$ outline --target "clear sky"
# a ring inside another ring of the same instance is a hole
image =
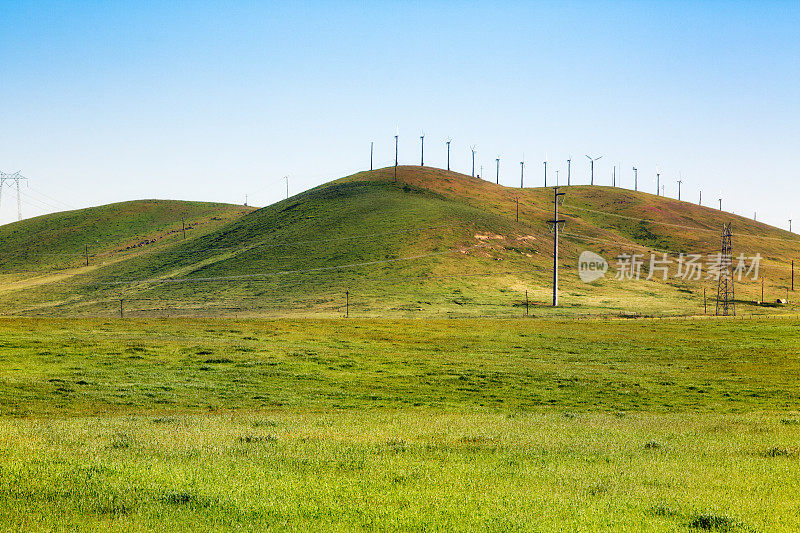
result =
[[[375,141],[375,166],[393,164],[395,127],[400,129],[400,163],[419,164],[419,133],[426,133],[426,165],[445,166],[445,138],[452,137],[452,168],[470,173],[470,145],[477,145],[478,165],[494,180],[494,158],[501,157],[501,184],[519,186],[519,160],[526,158],[526,184],[542,186],[542,161],[549,159],[549,177],[566,176],[566,159],[572,155],[574,183],[588,183],[588,154],[604,156],[596,165],[596,183],[611,184],[611,166],[617,163],[620,184],[633,187],[632,165],[638,166],[640,188],[655,193],[655,173],[660,169],[668,196],[677,196],[677,178],[683,177],[682,198],[714,205],[721,195],[726,209],[783,227],[794,214],[800,230],[800,185],[800,2],[308,2],[0,2],[0,171],[22,171],[30,180],[30,189],[23,188],[23,216],[34,216],[62,205],[79,207],[140,198],[166,198],[244,203],[246,193],[252,205],[266,205],[284,197],[283,175],[289,175],[292,194],[369,166],[369,141]],[[4,188],[0,223],[16,219],[16,197]]]

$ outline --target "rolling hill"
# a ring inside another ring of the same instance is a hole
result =
[[[121,304],[126,316],[192,315],[283,316],[429,316],[518,316],[527,310],[531,315],[702,315],[704,288],[711,299],[717,290],[714,280],[686,280],[674,277],[678,265],[672,264],[669,279],[646,279],[651,254],[710,254],[720,251],[722,222],[733,222],[734,255],[761,253],[766,302],[785,298],[791,281],[791,259],[800,255],[800,238],[786,231],[707,207],[618,188],[594,186],[563,187],[566,197],[559,216],[567,222],[560,242],[561,308],[548,307],[552,274],[552,238],[545,221],[553,217],[553,189],[540,188],[515,189],[456,173],[433,168],[402,166],[395,183],[393,167],[358,173],[323,185],[259,210],[230,205],[158,201],[132,202],[40,217],[0,227],[5,256],[0,261],[0,313],[25,315],[118,316]],[[736,285],[741,313],[787,313],[793,306],[767,307],[752,305],[761,295],[761,281],[748,280]],[[612,264],[606,277],[589,285],[578,277],[578,257],[585,249],[600,254]],[[643,254],[642,280],[615,279],[614,259],[620,254]],[[181,219],[192,225],[184,239]],[[89,267],[85,266],[87,242],[91,244]]]

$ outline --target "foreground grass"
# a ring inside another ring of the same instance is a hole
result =
[[[796,443],[800,432],[797,419],[760,415],[626,415],[557,413],[509,415],[404,411],[309,413],[265,412],[209,416],[83,418],[63,420],[3,420],[0,424],[0,523],[4,529],[47,530],[57,524],[60,528],[132,530],[274,529],[304,531],[365,529],[531,531],[673,531],[700,527],[713,530],[798,530],[800,483]]]
[[[0,326],[0,530],[338,530],[725,531],[795,531],[800,529],[800,412],[798,321],[789,319],[738,321],[606,321],[476,320],[409,321],[329,320],[224,321],[220,320],[62,321],[3,319]]]

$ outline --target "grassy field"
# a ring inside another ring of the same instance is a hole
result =
[[[526,296],[536,315],[553,317],[641,315],[672,316],[703,314],[703,291],[712,299],[717,290],[714,279],[680,280],[675,262],[667,279],[615,280],[615,258],[620,254],[642,254],[642,279],[647,277],[651,252],[667,251],[674,262],[680,253],[708,254],[720,251],[720,225],[731,220],[734,225],[734,254],[761,255],[765,306],[754,303],[761,300],[761,279],[738,282],[735,290],[743,314],[795,314],[793,294],[789,307],[775,302],[790,295],[792,259],[800,258],[800,236],[718,210],[644,193],[609,187],[574,186],[567,188],[567,200],[560,210],[567,223],[560,245],[561,308],[551,309],[552,239],[545,221],[552,217],[552,190],[540,188],[513,189],[460,174],[427,167],[400,167],[394,184],[393,169],[380,169],[339,179],[258,210],[237,206],[176,202],[133,202],[41,217],[0,227],[0,314],[17,316],[108,317],[118,316],[121,299],[129,317],[337,317],[345,314],[345,293],[350,292],[353,316],[374,318],[519,317],[524,311]],[[585,249],[601,254],[612,264],[607,278],[587,286],[577,275],[578,255]],[[179,228],[190,210],[190,230],[185,241]],[[90,267],[83,267],[85,244],[90,245]]]
[[[198,529],[566,531],[796,531],[800,526],[800,446],[799,320],[785,318],[728,321],[656,320],[615,321],[497,320],[388,321],[384,320],[0,320],[0,530],[181,530]]]

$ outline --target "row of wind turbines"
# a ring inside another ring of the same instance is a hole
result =
[[[594,185],[594,177],[595,163],[602,159],[602,155],[594,157],[585,155],[589,162],[590,180],[590,185]],[[656,171],[656,196],[665,196],[665,184],[661,184],[661,173]],[[477,145],[472,145],[470,148],[472,159],[471,177],[476,177],[475,160]],[[424,131],[420,136],[420,166],[424,166],[424,142],[425,136]],[[524,188],[525,166],[524,154],[520,164],[520,188]],[[447,170],[450,171],[450,154],[452,138],[448,138],[445,142],[447,153]],[[571,186],[571,166],[572,160],[571,155],[567,160],[567,186]],[[395,143],[395,169],[398,165],[398,151],[399,131],[394,135]],[[632,166],[634,177],[634,191],[638,191],[638,170],[637,166]],[[680,175],[676,181],[678,188],[677,200],[681,201],[681,186],[684,179]],[[546,156],[543,162],[544,176],[544,186],[547,187],[547,173],[548,161]],[[499,184],[500,156],[495,158],[496,166],[496,183]],[[612,186],[616,188],[617,168],[615,164],[612,169]],[[370,170],[373,170],[373,156],[374,142],[370,142]],[[559,186],[559,170],[556,170],[556,186]],[[699,193],[698,205],[702,205],[702,189]],[[717,199],[720,212],[722,209],[722,197]],[[789,218],[789,232],[792,232],[792,220]],[[477,176],[481,178],[482,166],[481,171]],[[754,221],[758,217],[754,214]]]

